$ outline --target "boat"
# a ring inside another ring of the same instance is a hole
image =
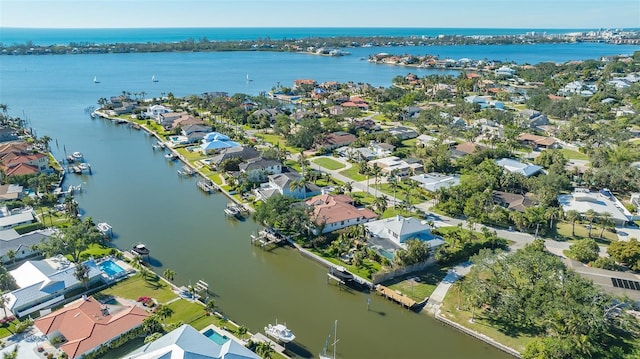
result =
[[[111,237],[112,235],[112,228],[109,224],[105,222],[100,222],[102,223],[98,223],[96,227],[97,227],[98,231],[107,237]]]
[[[329,335],[326,341],[322,352],[319,356],[320,359],[335,359],[336,357],[336,345],[338,341],[337,336],[337,320],[335,320],[334,327],[334,340],[332,344],[332,356],[327,355],[327,349],[331,335]]]
[[[234,217],[240,219],[242,218],[242,209],[238,206],[234,204],[227,204],[227,206],[224,210],[225,215],[229,216],[230,217]]]
[[[246,81],[249,82],[254,81],[252,80],[251,80],[248,73],[246,75]]]
[[[150,251],[149,250],[145,245],[140,243],[141,244],[134,245],[131,251],[135,255],[143,256],[145,255],[149,255]]]
[[[156,75],[152,75],[152,82],[158,82],[158,81],[155,76]]]
[[[270,324],[264,328],[266,334],[271,337],[280,342],[284,343],[288,343],[295,340],[295,335],[287,328],[285,324],[277,324],[277,320],[275,325]]]
[[[182,176],[190,176],[196,173],[195,172],[192,168],[186,165],[179,170],[177,170],[177,173]]]
[[[80,163],[78,166],[79,169],[83,171],[89,169],[90,165],[86,163]]]
[[[172,161],[178,158],[178,156],[176,154],[172,153],[168,153],[164,155],[165,159]]]
[[[94,76],[93,82],[96,83],[100,83],[98,80],[96,76]]]
[[[83,156],[81,152],[73,152],[71,156],[75,159],[73,160],[79,161],[83,159]]]
[[[207,193],[211,193],[214,189],[214,188],[213,184],[209,181],[203,180],[197,182],[197,186],[203,191]]]
[[[332,267],[331,270],[330,274],[339,280],[346,283],[346,282],[350,282],[354,280],[354,277],[352,273],[348,272],[345,268],[341,266],[336,266],[338,267]]]

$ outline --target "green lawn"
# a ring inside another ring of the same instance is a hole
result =
[[[80,256],[82,258],[87,258],[91,257],[98,258],[103,257],[112,253],[115,249],[116,248],[109,247],[104,245],[96,244],[91,244],[88,249],[82,252]]]
[[[0,338],[3,338],[8,337],[14,334],[16,325],[20,321],[16,319],[11,322],[7,324],[3,325],[0,326]]]
[[[381,270],[382,267],[381,264],[367,259],[364,260],[364,264],[360,267],[356,267],[356,266],[345,263],[337,258],[325,256],[322,251],[319,251],[314,249],[310,249],[311,252],[338,266],[342,266],[352,273],[366,279],[371,279],[371,275]]]
[[[450,320],[470,329],[474,330],[491,338],[522,353],[526,350],[526,345],[534,339],[534,336],[524,335],[510,335],[500,330],[499,328],[491,326],[489,321],[480,310],[476,310],[473,324],[470,321],[472,312],[463,310],[456,309],[458,305],[458,294],[455,286],[453,286],[446,295],[441,308],[441,315]]]
[[[585,160],[589,160],[589,156],[585,154],[580,152],[571,150],[569,149],[563,149],[565,148],[559,150],[562,152],[566,159]]]
[[[417,302],[420,302],[431,295],[442,279],[446,276],[448,268],[446,267],[433,266],[424,271],[414,273],[388,281],[389,282],[381,283],[393,290],[397,290],[409,297]],[[419,281],[413,280],[413,279],[418,277]]]
[[[256,137],[261,138],[265,141],[274,145],[278,143],[280,147],[285,149],[291,153],[296,154],[300,152],[300,149],[294,147],[288,146],[287,147],[286,140],[281,136],[280,136],[272,134],[261,133],[256,135]]]
[[[100,292],[105,295],[110,295],[135,300],[141,296],[147,296],[155,299],[161,304],[177,297],[177,295],[171,290],[170,286],[161,280],[145,280],[140,274],[124,280],[117,283],[113,286]]]
[[[215,317],[208,317],[212,319],[209,323],[205,325],[205,318],[201,317],[206,317],[205,308],[201,304],[192,302],[184,299],[180,299],[167,305],[174,312],[166,321],[170,323],[179,321],[186,324],[193,322],[202,318],[200,321],[200,325],[204,325],[203,327],[207,325],[215,323]]]
[[[363,181],[367,179],[367,177],[359,173],[358,172],[358,166],[351,166],[353,167],[340,171],[339,173],[357,182]]]
[[[346,166],[342,163],[327,157],[323,157],[321,158],[317,158],[312,161],[322,167],[326,168],[330,170],[336,170],[344,168]]]
[[[575,236],[572,236],[572,227],[571,223],[559,222],[557,226],[558,239],[562,240],[566,240],[570,241],[584,238],[588,238],[588,230],[585,226],[589,223],[583,223],[575,222]],[[605,237],[601,240],[600,237],[601,227],[595,222],[591,231],[591,237],[595,239],[597,242],[604,243],[609,243],[618,239],[617,235],[609,230],[605,230],[603,236]]]

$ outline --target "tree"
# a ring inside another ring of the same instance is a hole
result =
[[[395,251],[394,256],[394,263],[399,266],[406,266],[414,264],[423,262],[428,258],[430,249],[429,245],[426,241],[422,241],[417,239],[410,239],[405,242],[406,249],[399,249]]]
[[[375,208],[376,208],[381,215],[384,213],[387,208],[387,199],[383,196],[379,197],[376,197],[374,200],[373,204]]]
[[[632,238],[628,241],[615,241],[610,244],[607,250],[608,254],[615,259],[618,263],[625,264],[632,270],[640,270],[640,242],[636,238]]]
[[[578,241],[570,247],[569,251],[572,258],[579,261],[584,263],[588,263],[596,260],[599,256],[599,247],[597,243],[591,237],[586,239],[582,239]]]
[[[588,234],[588,238],[591,238],[591,231],[593,227],[593,222],[597,216],[597,213],[592,209],[590,209],[585,212],[584,217],[589,221]]]
[[[246,334],[248,332],[248,328],[246,326],[240,325],[237,330],[237,334],[241,336]]]
[[[17,359],[18,357],[19,344],[16,344],[13,349],[12,351],[3,353],[3,359]]]
[[[162,305],[157,306],[155,310],[155,315],[159,318],[163,320],[164,320],[170,317],[174,312],[171,308],[166,305]]]
[[[565,216],[566,220],[570,222],[572,225],[572,236],[575,237],[575,222],[581,218],[581,216],[579,212],[575,210],[570,210],[566,212]]]
[[[599,236],[602,240],[605,229],[609,228],[613,228],[615,226],[615,222],[612,220],[612,216],[610,212],[605,212],[600,215],[599,221],[602,227],[602,228]]]
[[[290,183],[290,190],[293,192],[298,192],[298,191],[302,192],[304,200],[305,198],[306,200],[306,191],[307,181],[304,176],[301,177],[295,180]]]
[[[215,299],[209,299],[206,304],[205,308],[206,312],[211,314],[214,313],[217,306]]]
[[[172,270],[168,268],[163,272],[163,278],[164,276],[167,280],[172,281],[174,280],[175,272]]]
[[[350,182],[345,182],[344,187],[344,191],[350,194],[353,189],[353,182],[349,181]]]
[[[156,332],[154,333],[149,335],[145,337],[144,342],[146,344],[153,342],[163,336],[163,334],[158,332]]]
[[[89,276],[90,272],[90,268],[86,265],[82,263],[78,263],[75,268],[74,275],[75,278],[82,283],[86,290],[87,288],[88,290],[88,285],[90,281],[90,277]]]
[[[16,255],[16,254],[15,250],[11,249],[9,250],[8,250],[6,254],[9,260],[13,263],[15,263]]]
[[[51,236],[48,242],[42,242],[39,246],[42,252],[46,253],[49,257],[57,254],[70,255],[73,262],[78,263],[80,260],[80,254],[88,248],[90,244],[99,243],[102,237],[95,227],[88,229],[82,222],[72,222],[70,226],[65,228]]]
[[[256,353],[263,358],[267,359],[271,358],[275,351],[274,350],[270,342],[259,342],[256,346]]]
[[[143,322],[142,326],[145,333],[149,334],[158,333],[162,333],[163,329],[162,324],[157,316],[152,315],[144,319]]]
[[[7,318],[7,306],[9,299],[3,294],[5,293],[1,293],[0,296],[0,308],[3,308],[4,318]]]

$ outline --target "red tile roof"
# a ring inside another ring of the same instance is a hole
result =
[[[57,311],[37,319],[34,324],[41,332],[48,335],[57,331],[64,336],[67,341],[59,347],[72,358],[77,357],[141,325],[144,319],[151,314],[136,306],[122,306],[116,311],[107,315],[102,313],[102,305],[92,298],[85,300],[81,299]]]
[[[26,175],[35,174],[39,173],[39,167],[24,163],[20,163],[11,167],[6,169],[6,174],[8,177],[18,175]]]
[[[335,223],[352,219],[357,219],[361,218],[372,219],[377,217],[376,213],[368,209],[359,209],[353,206],[353,200],[350,196],[343,195],[322,194],[306,200],[306,204],[310,206],[314,206],[314,212],[312,217],[317,221],[321,221],[326,224]]]

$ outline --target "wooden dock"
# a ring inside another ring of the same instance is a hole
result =
[[[375,288],[377,293],[385,297],[398,303],[404,307],[410,309],[418,303],[416,301],[400,293],[382,285],[377,285]]]
[[[207,181],[202,180],[197,182],[197,186],[203,191],[207,193],[209,193],[213,192],[214,188],[212,184],[208,181]]]

